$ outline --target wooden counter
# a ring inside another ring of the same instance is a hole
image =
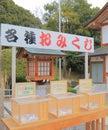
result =
[[[92,123],[93,122],[95,121],[96,126],[98,130],[100,130],[98,126],[99,126],[100,122],[99,123],[99,119],[102,119],[101,124],[101,130],[105,130],[105,117],[107,117],[108,115],[108,107],[104,107],[104,108],[96,110],[90,111],[84,111],[79,114],[77,114],[70,116],[62,117],[58,118],[54,118],[50,117],[47,121],[36,122],[34,123],[30,123],[22,125],[18,125],[11,117],[9,118],[3,118],[2,121],[9,130],[61,130],[61,129],[69,127],[78,125],[82,123],[86,123],[86,130],[87,130],[91,129],[89,128],[90,122],[91,122],[92,126],[91,126],[93,130],[95,126]]]

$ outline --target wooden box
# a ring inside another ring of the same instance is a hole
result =
[[[65,116],[77,113],[81,112],[80,111],[80,97],[81,95],[76,94],[72,93],[68,93],[68,92],[64,94],[50,94],[49,96],[52,100],[53,101],[49,102],[49,113],[54,116],[58,118],[59,117]]]
[[[103,91],[92,90],[90,91],[81,91],[77,93],[79,93],[85,95],[79,99],[82,99],[80,100],[81,108],[87,110],[95,110],[100,108],[105,107],[106,100],[105,99],[106,95],[104,94],[107,92]]]
[[[46,98],[44,98],[37,96],[29,96],[31,97],[27,96],[29,97],[19,98],[13,98],[12,101],[12,118],[19,124],[23,124],[32,122],[36,121],[47,120],[48,118],[48,103],[50,99]]]

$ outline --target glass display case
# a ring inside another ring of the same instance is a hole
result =
[[[54,116],[56,117],[60,117],[73,114],[81,112],[80,111],[80,97],[83,95],[71,93],[66,92],[68,93],[60,94],[50,94],[49,97],[51,98],[51,102],[49,102],[49,113]]]
[[[43,98],[39,96],[26,96],[28,97],[17,98],[13,98],[12,101],[12,118],[19,124],[29,123],[32,122],[36,121],[47,120],[48,118],[48,102],[51,100],[48,98]]]
[[[91,90],[87,91],[79,91],[78,93],[85,95],[83,96],[85,97],[81,97],[81,99],[80,104],[82,109],[89,110],[99,109],[100,108],[105,107],[106,101],[105,96],[106,98],[106,93],[105,95],[106,91]]]

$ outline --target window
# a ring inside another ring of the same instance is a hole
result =
[[[50,76],[50,62],[46,61],[39,61],[38,64],[38,76]]]
[[[33,61],[29,61],[29,75],[34,75],[34,62]]]

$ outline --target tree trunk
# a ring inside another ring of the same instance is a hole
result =
[[[1,121],[2,117],[3,119],[4,113],[4,100],[3,91],[2,78],[2,46],[0,44],[0,130],[3,130],[3,125]]]

